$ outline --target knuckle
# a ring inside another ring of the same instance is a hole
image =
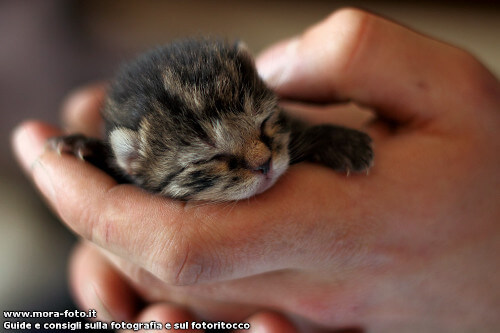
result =
[[[479,101],[484,99],[486,96],[498,98],[499,86],[498,82],[488,69],[472,54],[462,49],[457,49],[459,65],[457,68],[461,68],[463,77],[459,81],[463,83],[465,87],[465,90],[470,90],[470,97],[479,97]]]
[[[168,284],[177,286],[190,285],[213,280],[218,277],[214,273],[219,270],[215,268],[220,267],[216,257],[209,252],[207,247],[202,245],[204,241],[200,241],[199,237],[189,237],[189,233],[182,231],[185,236],[176,238],[171,241],[158,252],[155,256],[162,259],[156,260],[153,271],[158,277]]]
[[[475,56],[463,49],[459,48],[453,47],[452,51],[449,56],[452,59],[454,59],[454,64],[458,70],[456,74],[460,80],[459,82],[465,83],[471,81],[471,79],[475,79],[479,78],[483,75],[485,70],[481,64],[476,58]]]
[[[463,49],[454,46],[448,45],[447,53],[443,53],[441,62],[446,62],[447,66],[442,66],[440,70],[442,74],[442,86],[446,85],[447,89],[453,89],[455,96],[454,100],[442,99],[444,103],[449,103],[441,106],[449,108],[451,102],[455,110],[474,110],[475,113],[478,110],[486,111],[497,110],[500,99],[500,86],[497,79],[493,75],[474,55]],[[476,117],[473,119],[467,119],[466,122],[470,125],[477,122],[481,122],[484,117]]]
[[[340,20],[344,23],[354,23],[360,21],[362,21],[365,17],[369,16],[373,16],[373,15],[363,10],[352,7],[343,7],[333,12],[328,16],[327,21],[335,21]]]
[[[366,49],[365,45],[371,44],[378,34],[379,26],[385,21],[372,14],[358,9],[350,8],[343,8],[332,13],[322,22],[318,25],[306,31],[302,37],[303,47],[307,49],[313,49],[315,45],[321,45],[323,51],[321,53],[328,57],[324,62],[331,64],[332,68],[328,71],[329,75],[335,75],[337,82],[348,80],[351,74],[349,73],[354,66],[354,62],[359,62],[364,60],[357,58],[361,50]]]

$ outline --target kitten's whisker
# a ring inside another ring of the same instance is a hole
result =
[[[237,201],[228,201],[226,205],[225,204],[224,208],[229,208],[229,211],[227,211],[226,216],[230,215],[237,203]]]
[[[217,203],[216,201],[189,201],[189,204],[192,205],[193,208],[201,208],[209,205],[213,205]]]

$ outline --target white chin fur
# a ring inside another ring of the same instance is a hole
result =
[[[280,177],[286,170],[288,166],[288,163],[285,163],[281,165],[273,165],[272,177],[268,179],[263,177],[258,177],[258,180],[252,184],[252,186],[233,199],[238,200],[245,199],[264,192],[274,185]]]

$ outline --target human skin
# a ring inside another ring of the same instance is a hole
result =
[[[148,304],[140,308],[138,297],[129,284],[115,269],[97,248],[87,243],[82,243],[75,248],[73,253],[70,268],[72,275],[71,284],[76,293],[78,300],[82,307],[96,309],[99,320],[124,322],[149,322],[153,320],[160,323],[180,323],[198,321],[189,311],[177,305],[163,301]],[[287,332],[293,333],[297,331],[283,316],[276,313],[261,311],[241,321],[251,324],[251,329],[243,332],[266,332],[270,333]],[[188,329],[176,330],[172,329],[171,332],[201,332],[201,330],[194,330]]]
[[[377,118],[362,128],[374,139],[375,163],[369,174],[345,176],[318,165],[304,163],[294,166],[269,190],[251,200],[227,204],[188,204],[156,196],[131,185],[118,185],[109,176],[74,157],[43,150],[46,138],[62,133],[56,128],[37,122],[24,123],[16,130],[13,141],[18,159],[52,208],[69,227],[86,241],[74,256],[72,281],[83,308],[102,302],[111,315],[134,316],[134,294],[151,303],[169,301],[189,308],[194,316],[218,320],[242,320],[260,309],[271,309],[291,317],[333,329],[356,327],[372,332],[493,332],[500,324],[500,266],[498,257],[500,246],[500,82],[469,53],[421,35],[389,21],[358,10],[343,9],[298,36],[274,46],[257,59],[258,70],[280,96],[302,102],[327,103],[349,100],[372,109]],[[78,93],[66,106],[66,122],[68,129],[98,134],[95,114],[102,96],[102,87]],[[84,275],[83,254],[100,261],[106,274]],[[93,281],[102,294],[94,297],[77,280]],[[120,279],[115,292],[106,290],[103,276]],[[313,114],[329,122],[329,116]]]

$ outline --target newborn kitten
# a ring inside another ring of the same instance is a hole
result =
[[[279,108],[277,98],[258,76],[251,54],[238,43],[233,45],[222,41],[186,39],[148,52],[123,67],[111,85],[102,112],[105,123],[105,141],[74,135],[49,139],[49,144],[53,149],[73,153],[110,173],[134,183],[146,189],[175,199],[221,201],[244,199],[265,191],[275,183],[291,164],[306,160],[320,163],[339,171],[365,171],[371,166],[373,155],[370,138],[362,132],[333,125],[308,126],[288,116]]]

